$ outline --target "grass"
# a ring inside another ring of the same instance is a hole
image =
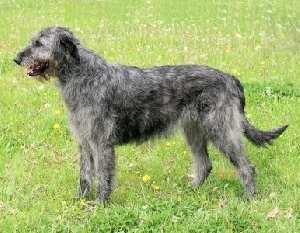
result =
[[[13,1],[3,0],[0,4],[0,209],[0,232],[296,232],[300,232],[300,177],[299,173],[300,155],[300,79],[300,2],[296,0],[258,1],[207,1],[193,0],[185,1],[175,0],[171,1],[147,0],[75,1],[71,3],[66,0],[51,1],[17,0]],[[197,63],[206,64],[237,75],[245,86],[248,116],[257,127],[267,129],[288,123],[291,127],[268,149],[258,149],[246,142],[248,158],[256,164],[258,174],[257,181],[258,195],[255,200],[248,201],[243,197],[240,183],[229,163],[213,148],[209,149],[213,164],[213,172],[205,184],[197,190],[192,190],[189,176],[190,156],[180,132],[167,139],[158,139],[139,145],[128,145],[117,148],[118,164],[117,184],[109,207],[95,206],[84,200],[75,202],[71,199],[76,191],[78,171],[78,149],[67,128],[66,110],[56,88],[51,84],[41,84],[25,78],[21,71],[12,63],[12,59],[18,50],[24,46],[33,33],[48,25],[62,25],[70,27],[82,40],[85,45],[100,53],[111,62],[143,66],[166,64]],[[152,178],[146,183],[142,182],[146,174]],[[153,185],[159,186],[159,190],[153,190]]]

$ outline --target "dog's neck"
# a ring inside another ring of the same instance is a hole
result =
[[[86,83],[90,81],[96,81],[99,85],[99,80],[101,81],[101,85],[104,85],[107,79],[109,71],[109,65],[99,56],[91,51],[84,48],[80,48],[78,49],[80,60],[76,61],[73,59],[68,59],[68,63],[67,61],[63,63],[64,65],[60,67],[57,72],[58,81],[56,83],[64,99],[66,105],[69,111],[74,111],[79,107],[80,103],[85,101],[80,93],[85,90]],[[78,95],[74,95],[75,92]]]
[[[104,69],[108,69],[108,65],[104,59],[98,55],[94,53],[94,52],[82,47],[79,47],[78,50],[79,56],[79,60],[72,59],[66,59],[57,71],[57,75],[60,85],[63,86],[67,84],[69,82],[77,79],[75,78],[80,77],[81,80],[85,78],[95,77],[95,73],[98,73],[98,77],[102,76],[103,72],[104,74],[106,73]]]

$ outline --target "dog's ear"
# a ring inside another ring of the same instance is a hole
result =
[[[68,33],[62,33],[59,38],[59,41],[60,43],[66,51],[68,51],[70,55],[74,58],[75,61],[79,63],[80,59],[77,46],[79,44],[77,40],[74,38],[72,34]]]

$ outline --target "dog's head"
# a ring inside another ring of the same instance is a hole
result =
[[[28,46],[18,53],[14,60],[17,64],[26,68],[26,74],[30,76],[36,77],[40,80],[48,80],[52,76],[57,76],[59,69],[64,65],[76,64],[80,62],[79,61],[78,47],[80,43],[78,39],[67,28],[59,27],[50,27],[44,29],[35,35],[31,40]]]

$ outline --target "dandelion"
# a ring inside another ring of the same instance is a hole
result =
[[[154,192],[155,191],[159,191],[160,190],[160,186],[154,184],[152,185],[151,186]]]
[[[83,208],[87,206],[87,204],[84,199],[81,199],[79,204],[81,208]]]
[[[151,179],[152,178],[148,175],[144,175],[143,178],[142,178],[144,183],[148,183]]]
[[[233,69],[232,72],[233,74],[239,76],[240,74],[238,70],[237,69]]]
[[[53,126],[54,129],[59,129],[60,127],[61,126],[57,123],[56,122]]]

